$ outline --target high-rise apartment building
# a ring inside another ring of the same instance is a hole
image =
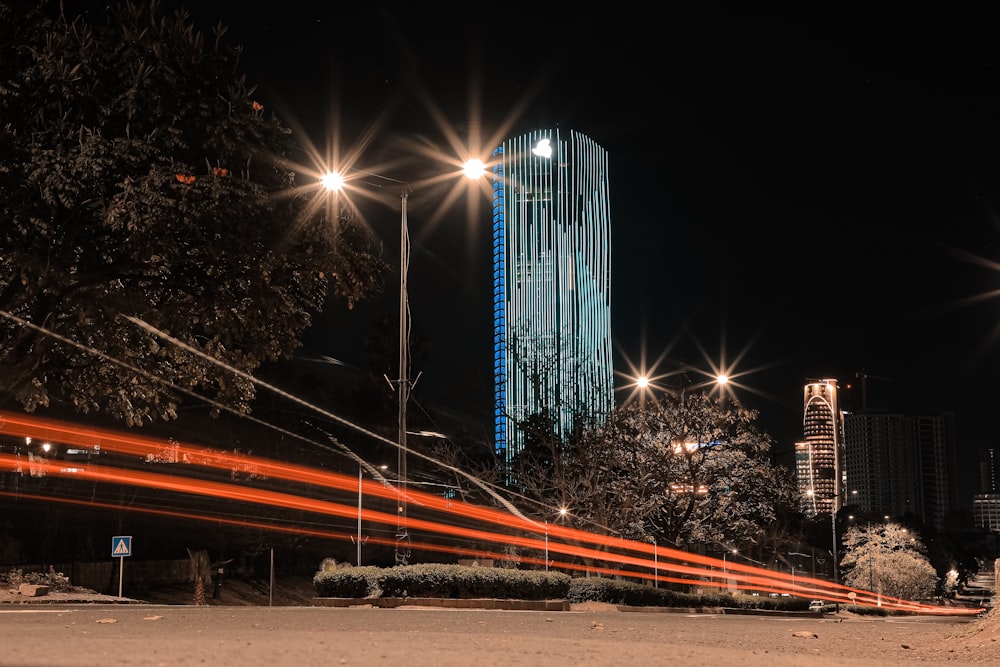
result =
[[[837,511],[842,503],[842,473],[843,423],[839,405],[837,380],[833,379],[808,380],[804,388],[803,441],[795,444],[796,472],[798,486],[802,495],[803,509],[807,515],[830,514]]]
[[[1000,450],[993,448],[984,448],[980,449],[979,458],[980,487],[979,492],[985,494],[995,494],[1000,493]]]
[[[980,486],[979,493],[973,496],[973,521],[975,526],[991,531],[1000,532],[1000,450],[993,448],[982,448],[979,453],[979,470]]]
[[[1000,494],[995,493],[974,494],[972,504],[973,522],[975,526],[993,532],[1000,532]]]
[[[846,502],[859,512],[873,516],[898,516],[919,510],[919,458],[909,437],[912,430],[906,415],[876,410],[862,410],[845,415],[845,438]]]
[[[954,455],[954,420],[951,414],[923,415],[914,416],[867,409],[844,416],[845,446],[846,501],[862,513],[878,517],[884,516],[901,517],[909,514],[917,517],[926,525],[941,529],[953,507],[955,470]]]
[[[950,413],[911,416],[908,422],[912,430],[911,438],[916,456],[919,460],[918,476],[922,509],[918,515],[926,525],[930,525],[939,530],[943,529],[947,518],[955,509],[956,450],[954,416]]]
[[[532,415],[546,414],[561,437],[569,434],[580,419],[602,421],[614,407],[611,324],[610,210],[608,188],[608,160],[606,151],[583,134],[552,129],[536,131],[507,140],[494,151],[493,276],[495,416],[495,445],[497,453],[509,462],[523,447],[524,435],[518,425]]]

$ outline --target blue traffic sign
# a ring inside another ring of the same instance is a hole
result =
[[[131,536],[115,536],[112,540],[112,557],[126,557],[131,556]]]

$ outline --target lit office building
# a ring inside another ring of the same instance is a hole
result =
[[[803,510],[807,515],[830,514],[840,508],[842,500],[843,419],[839,408],[837,379],[809,380],[804,387],[803,441],[796,443],[795,448],[797,483],[802,496]]]
[[[979,453],[980,492],[984,494],[996,494],[1000,493],[1000,450],[993,448],[982,448]]]
[[[582,419],[600,424],[614,406],[610,300],[611,296],[610,218],[608,191],[608,161],[606,151],[581,133],[540,130],[508,140],[494,152],[493,277],[495,414],[495,448],[508,463],[523,448],[524,436],[518,424],[530,416],[546,414],[559,435],[565,438]]]
[[[985,493],[973,495],[973,521],[975,526],[982,529],[994,532],[1000,532],[1000,494],[994,493]]]

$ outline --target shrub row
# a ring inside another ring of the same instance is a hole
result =
[[[337,597],[360,598],[390,597],[487,598],[541,600],[567,598],[571,580],[569,576],[558,572],[529,571],[442,564],[422,564],[387,568],[370,567],[348,568],[317,572],[313,581],[319,597]]]
[[[680,591],[667,588],[658,588],[623,580],[599,578],[573,578],[567,600],[573,603],[593,601],[632,606],[682,607],[688,608],[713,607],[799,611],[808,609],[809,601],[798,597],[775,597],[738,594],[734,595],[727,592],[704,592]]]
[[[572,578],[563,573],[443,564],[422,564],[382,568],[370,566],[317,571],[313,581],[318,597],[350,598],[415,597],[464,599],[479,598],[539,600],[563,599],[575,603],[591,601],[634,606],[688,607],[721,607],[794,611],[807,609],[809,601],[804,598],[734,595],[724,592],[703,593],[657,588],[628,581],[606,578]]]

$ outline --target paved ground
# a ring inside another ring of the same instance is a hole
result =
[[[569,612],[536,612],[355,607],[346,609],[314,606],[309,579],[277,580],[273,595],[250,582],[229,581],[217,599],[209,598],[209,606],[192,606],[193,591],[188,585],[160,589],[143,601],[74,589],[32,599],[0,589],[0,622],[0,667],[120,667],[136,665],[291,666],[331,663],[344,665],[405,664],[409,667],[463,665],[588,665],[647,664],[829,667],[836,666],[936,664],[947,665],[1000,664],[1000,610],[978,619],[928,617],[872,618],[843,613],[825,616],[751,616],[620,610],[610,605],[594,603],[573,606]]]
[[[0,665],[43,667],[121,667],[139,665],[238,667],[263,664],[278,667],[324,664],[433,666],[502,665],[647,665],[651,664],[828,667],[836,666],[935,664],[962,665],[999,663],[1000,647],[997,641],[1000,620],[959,621],[939,618],[878,619],[862,618],[804,618],[614,611],[602,606],[566,612],[550,612],[305,607],[112,605],[0,604]]]

